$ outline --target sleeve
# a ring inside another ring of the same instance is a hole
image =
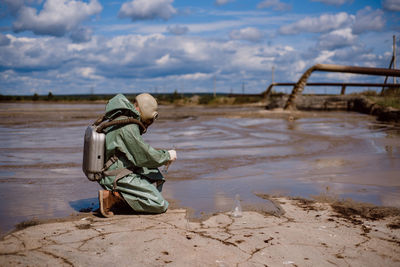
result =
[[[139,127],[135,124],[131,124],[133,125],[128,125],[122,128],[121,136],[121,140],[126,151],[124,151],[127,157],[134,165],[138,167],[155,168],[159,167],[163,165],[171,159],[167,150],[159,150],[155,149],[145,142],[139,132]]]

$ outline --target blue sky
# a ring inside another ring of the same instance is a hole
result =
[[[227,92],[241,93],[243,83],[246,93],[261,93],[271,82],[274,67],[274,82],[296,82],[306,69],[317,63],[378,67],[388,67],[392,56],[392,35],[400,39],[400,0],[216,0],[204,1],[160,0],[107,1],[91,0],[0,0],[0,95],[17,95],[46,94],[50,91],[54,94],[121,93],[158,92],[212,92],[215,78],[218,92]],[[383,82],[384,77],[376,77],[335,73],[316,73],[311,76],[309,82],[347,82]]]

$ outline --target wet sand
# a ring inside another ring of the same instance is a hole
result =
[[[153,147],[177,149],[179,160],[169,168],[163,194],[173,204],[172,208],[189,208],[190,216],[196,218],[230,210],[236,193],[240,195],[244,209],[270,212],[277,208],[269,201],[258,197],[256,193],[276,195],[309,197],[317,195],[327,196],[339,199],[346,198],[382,206],[400,207],[400,131],[398,126],[378,122],[372,117],[355,113],[337,112],[299,112],[267,111],[259,107],[222,107],[218,108],[161,106],[161,117],[144,137]],[[83,135],[85,128],[103,112],[105,104],[33,104],[29,103],[7,104],[1,103],[0,108],[0,205],[2,235],[13,229],[14,225],[26,220],[64,217],[82,210],[88,211],[97,209],[97,190],[101,187],[86,180],[81,170]]]

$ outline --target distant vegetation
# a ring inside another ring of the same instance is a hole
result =
[[[205,105],[228,105],[255,103],[262,101],[264,97],[255,94],[253,95],[247,94],[243,95],[237,94],[223,94],[219,93],[214,96],[212,93],[179,93],[176,91],[173,93],[160,94],[156,93],[151,95],[155,96],[160,104],[190,105],[191,104],[198,105],[196,104]],[[105,102],[112,98],[115,94],[80,95],[54,95],[50,92],[46,95],[39,95],[36,93],[32,95],[19,96],[5,95],[0,95],[0,102],[44,102]],[[133,101],[136,95],[137,94],[124,94],[129,100]]]
[[[400,87],[398,88],[394,88],[386,89],[383,96],[381,96],[375,91],[366,91],[360,94],[364,95],[370,99],[377,104],[384,107],[391,107],[393,108],[400,109]]]
[[[112,95],[53,95],[51,91],[46,95],[39,95],[36,93],[32,95],[14,96],[16,95],[1,95],[0,93],[0,101],[5,102],[31,101],[55,101],[53,102],[62,101],[90,101],[107,100],[114,96]]]
[[[379,105],[386,107],[392,107],[398,109],[400,109],[400,96],[396,97],[380,97],[374,98],[374,97],[371,99]]]

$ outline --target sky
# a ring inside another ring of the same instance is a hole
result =
[[[215,87],[218,93],[262,93],[271,82],[296,82],[305,70],[318,63],[385,68],[389,67],[393,52],[393,35],[397,36],[397,47],[400,47],[400,0],[212,0],[202,1],[168,0],[108,0],[0,0],[0,95],[62,94],[160,93],[177,91],[183,93],[213,92]],[[312,75],[308,82],[383,82],[385,77],[321,72]]]

